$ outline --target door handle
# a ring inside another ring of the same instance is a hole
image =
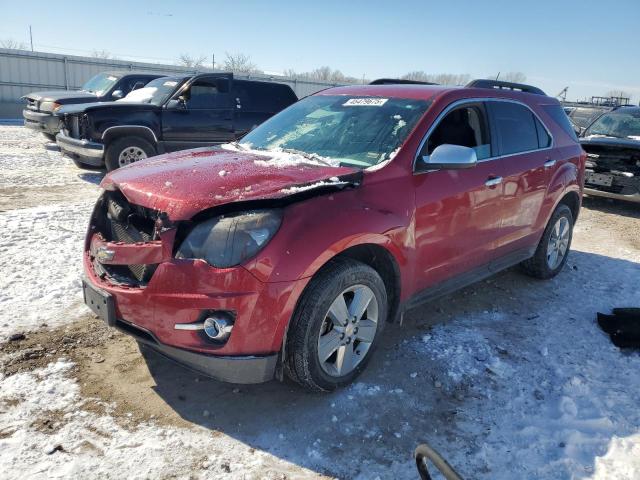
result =
[[[502,177],[491,177],[485,181],[485,186],[490,187],[496,186],[500,184],[502,181],[503,180]]]
[[[545,169],[551,168],[552,167],[556,164],[556,160],[548,160],[543,164]]]

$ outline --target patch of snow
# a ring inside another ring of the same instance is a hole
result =
[[[99,415],[84,409],[86,401],[80,397],[78,385],[68,377],[73,364],[67,361],[60,360],[42,369],[0,378],[0,461],[3,479],[99,478],[108,479],[133,478],[211,478],[240,479],[253,478],[254,472],[270,472],[273,477],[309,476],[313,473],[267,453],[252,449],[241,442],[224,435],[214,435],[202,428],[190,429],[158,426],[152,422],[124,428],[108,415]],[[45,434],[35,426],[35,421],[55,413],[53,429]],[[310,454],[314,458],[320,458],[321,454],[313,449]]]
[[[340,184],[344,184],[344,182],[340,182],[337,177],[332,177],[327,181],[321,181],[310,184],[288,187],[280,190],[280,192],[288,195],[302,192],[326,186],[335,186]]]

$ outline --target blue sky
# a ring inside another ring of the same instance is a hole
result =
[[[568,99],[604,94],[613,88],[632,92],[636,104],[640,99],[640,64],[637,60],[637,47],[640,43],[640,1],[540,0],[525,3],[499,0],[469,1],[302,1],[131,1],[109,0],[76,2],[31,0],[27,2],[1,0],[0,5],[0,39],[10,38],[28,43],[28,24],[33,26],[35,50],[87,54],[94,50],[106,50],[120,56],[159,61],[172,61],[182,52],[222,59],[225,52],[240,52],[250,55],[253,62],[266,71],[280,72],[288,68],[303,72],[326,64],[348,75],[371,78],[397,76],[413,70],[422,70],[432,73],[468,73],[475,77],[495,76],[499,72],[520,71],[526,74],[528,82],[537,85],[554,95],[569,85]]]

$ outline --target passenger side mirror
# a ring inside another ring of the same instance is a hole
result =
[[[118,89],[119,90],[115,90],[112,94],[112,98],[116,99],[120,99],[124,97],[124,93],[122,90]]]
[[[431,155],[426,155],[422,157],[423,169],[457,169],[470,168],[476,166],[477,162],[477,156],[475,150],[471,148],[458,145],[442,144],[435,148]]]
[[[586,128],[575,125],[574,126],[574,130],[577,136],[579,137],[583,134],[586,129]]]

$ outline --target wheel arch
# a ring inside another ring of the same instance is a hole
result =
[[[117,138],[121,138],[127,136],[133,136],[140,137],[149,142],[157,149],[158,141],[156,134],[150,127],[138,125],[121,125],[117,126],[108,127],[103,133],[101,138],[105,146]]]

